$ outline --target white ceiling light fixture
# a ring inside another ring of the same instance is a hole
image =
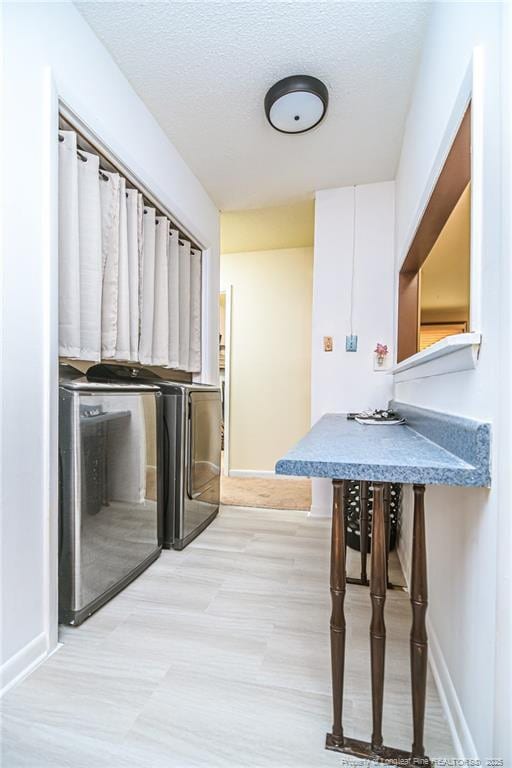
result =
[[[265,97],[265,113],[269,122],[277,131],[290,134],[303,133],[310,130],[319,124],[325,116],[328,104],[328,90],[324,83],[314,77],[306,75],[294,75],[280,80],[269,89]]]

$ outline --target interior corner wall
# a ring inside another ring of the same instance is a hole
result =
[[[482,343],[477,369],[418,379],[395,385],[394,396],[398,401],[492,422],[492,489],[428,487],[426,495],[426,514],[429,580],[429,628],[431,659],[458,754],[462,758],[502,758],[504,765],[511,765],[510,704],[512,693],[510,670],[510,589],[504,592],[504,584],[510,584],[510,551],[506,544],[499,546],[502,535],[510,537],[510,495],[509,462],[510,366],[510,328],[503,309],[510,304],[510,251],[502,251],[502,94],[499,87],[503,76],[511,77],[502,63],[501,37],[505,3],[434,3],[431,9],[422,55],[405,130],[396,183],[397,272],[422,209],[441,150],[476,45],[479,49],[483,94],[481,188],[475,189],[476,177],[472,182],[473,191],[484,201],[480,233],[482,262],[478,283],[481,294],[481,323]],[[408,572],[409,568],[411,525],[410,494],[406,493],[399,553]]]
[[[273,472],[276,461],[294,445],[309,429],[310,405],[312,269],[314,251],[309,247],[223,254],[221,258],[221,290],[232,287],[229,446],[231,473]]]
[[[394,293],[394,181],[357,186],[356,192],[356,242],[353,303],[353,333],[358,336],[357,352],[345,352],[345,336],[350,334],[350,307],[354,226],[354,187],[324,190],[316,192],[312,333],[311,420],[314,424],[324,413],[359,411],[371,407],[386,407],[392,393],[392,379],[384,370],[374,371],[374,351],[377,341],[388,345],[390,360],[394,354],[393,321]],[[331,483],[317,478],[313,483],[312,514],[331,514]],[[333,336],[334,348],[332,352],[323,352],[323,336]]]
[[[206,382],[218,380],[218,323],[219,214],[212,201],[73,4],[65,3],[7,3],[3,5],[2,161],[3,263],[2,288],[2,364],[1,541],[2,636],[0,645],[2,685],[8,687],[47,655],[56,645],[57,523],[57,412],[58,392],[57,299],[57,98],[62,99],[142,180],[206,249],[204,278],[203,315],[204,338],[203,375]]]

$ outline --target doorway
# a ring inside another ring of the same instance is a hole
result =
[[[221,291],[219,299],[219,344],[220,378],[224,396],[224,427],[223,502],[231,505],[305,510],[310,507],[310,482],[290,478],[282,479],[274,474],[275,463],[309,430],[310,422],[311,338],[314,200],[270,209],[226,212],[221,216]]]
[[[231,356],[231,320],[232,298],[232,286],[228,285],[219,295],[219,379],[222,395],[222,475],[228,478],[230,467],[230,394],[231,376],[230,372]]]

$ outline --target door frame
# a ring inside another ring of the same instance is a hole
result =
[[[223,468],[222,474],[229,477],[230,467],[230,435],[231,401],[231,348],[232,326],[232,301],[233,287],[230,283],[225,289],[220,291],[219,296],[224,293],[225,297],[225,355],[224,378],[224,445]]]

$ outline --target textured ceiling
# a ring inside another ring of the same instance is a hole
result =
[[[408,105],[429,5],[419,2],[334,2],[330,0],[298,1],[198,2],[78,2],[79,9],[221,210],[278,205],[306,198],[318,189],[394,178]],[[267,124],[262,104],[267,89],[280,78],[299,72],[322,78],[330,90],[330,105],[325,121],[310,133],[294,136],[279,134]]]

